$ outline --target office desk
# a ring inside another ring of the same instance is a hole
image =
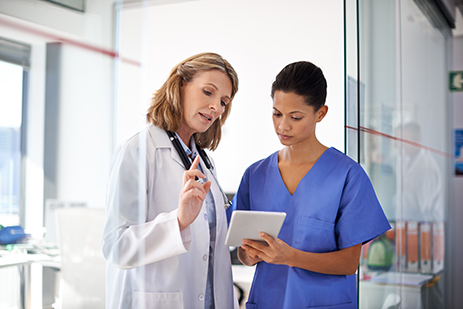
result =
[[[52,257],[48,255],[44,254],[35,254],[19,253],[17,254],[9,254],[0,256],[0,269],[15,267],[17,267],[19,271],[19,280],[20,284],[19,289],[19,300],[20,308],[29,309],[31,308],[31,263],[39,263],[43,266],[47,267],[60,268],[60,257]]]
[[[31,308],[30,295],[31,282],[30,279],[30,265],[32,262],[28,259],[27,254],[13,254],[5,256],[0,256],[0,268],[18,267],[20,274],[20,303],[22,308],[27,309]]]
[[[419,309],[434,308],[432,304],[439,304],[443,301],[434,296],[440,293],[435,293],[438,286],[440,276],[436,275],[408,274],[406,273],[398,273],[390,272],[380,280],[360,280],[360,297],[359,308],[364,309],[381,308],[389,294],[400,297],[400,308],[414,308]],[[435,308],[442,308],[440,305]]]

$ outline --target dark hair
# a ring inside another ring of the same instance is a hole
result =
[[[310,62],[306,61],[299,61],[287,65],[280,71],[272,85],[271,94],[272,100],[274,97],[275,91],[282,91],[289,94],[291,92],[304,97],[306,102],[309,106],[313,106],[315,111],[316,111],[325,104],[327,90],[327,85],[326,80],[321,69]]]

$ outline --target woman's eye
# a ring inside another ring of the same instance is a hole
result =
[[[280,117],[282,115],[278,113],[274,113],[272,114],[276,117]]]
[[[302,118],[291,117],[293,118],[291,119],[298,121],[302,119]]]
[[[209,96],[212,94],[210,91],[204,90],[204,93]]]
[[[227,105],[224,101],[221,101],[221,105],[224,107]]]

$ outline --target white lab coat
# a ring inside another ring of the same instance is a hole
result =
[[[195,221],[180,233],[177,218],[177,209],[184,171],[184,167],[180,158],[164,130],[150,124],[118,148],[114,157],[108,184],[107,201],[107,214],[102,243],[102,249],[107,262],[107,308],[148,308],[204,308],[208,265],[210,236],[205,204]],[[227,230],[227,224],[223,198],[209,171],[201,159],[200,163],[208,179],[212,180],[211,190],[215,201],[217,220],[217,229],[214,268],[214,291],[216,308],[237,308],[238,304],[234,292],[229,249],[224,243]]]
[[[441,171],[436,160],[430,152],[421,148],[418,153],[413,158],[404,157],[402,179],[402,188],[401,198],[403,207],[402,214],[404,220],[428,221],[444,221],[444,206]]]

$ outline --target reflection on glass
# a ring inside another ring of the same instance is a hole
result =
[[[402,206],[402,216],[404,220],[427,221],[442,221],[444,218],[442,176],[436,160],[431,152],[420,147],[422,141],[420,125],[416,122],[408,122],[402,126],[402,135],[404,140],[414,142],[412,143],[404,142],[402,147],[403,151],[402,175],[403,179]]]
[[[449,173],[445,169],[449,160],[445,153],[449,152],[450,147],[447,143],[447,101],[445,85],[441,82],[446,71],[446,34],[434,28],[413,0],[399,1],[359,1],[359,75],[357,79],[365,85],[364,98],[358,100],[357,105],[364,116],[356,129],[360,132],[358,144],[360,161],[369,175],[381,204],[393,228],[389,231],[363,247],[359,277],[359,308],[444,308],[447,290],[444,286],[444,275],[449,271],[444,264],[445,232],[445,211]],[[425,55],[420,52],[425,46],[429,52]]]

